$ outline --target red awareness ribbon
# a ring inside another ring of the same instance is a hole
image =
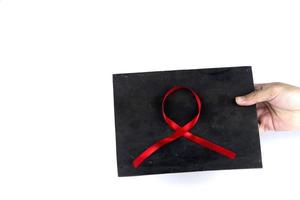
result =
[[[201,101],[199,97],[196,92],[189,88],[180,86],[175,86],[168,90],[165,94],[163,98],[162,105],[162,114],[166,123],[167,123],[169,127],[175,131],[170,135],[158,141],[149,147],[138,156],[134,159],[132,163],[135,168],[138,168],[142,164],[144,160],[151,156],[151,155],[162,147],[169,143],[173,142],[181,137],[184,137],[202,146],[218,153],[231,159],[235,159],[236,153],[216,144],[198,136],[193,135],[190,131],[196,124],[199,120],[201,108]],[[168,96],[177,91],[184,89],[190,91],[196,100],[197,104],[197,108],[198,112],[194,118],[183,126],[182,127],[175,122],[166,115],[165,110],[165,102]]]

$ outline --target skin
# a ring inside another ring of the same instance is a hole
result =
[[[264,84],[255,84],[255,91],[243,96],[236,97],[236,103],[241,106],[248,106],[256,104],[257,110],[257,115],[259,128],[260,132],[277,131],[293,131],[300,130],[300,88],[290,85],[283,83],[268,83]]]

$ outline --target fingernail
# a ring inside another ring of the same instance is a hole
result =
[[[239,103],[243,103],[245,99],[243,96],[238,96],[240,97],[236,97],[236,102]]]

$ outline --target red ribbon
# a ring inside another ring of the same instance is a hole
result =
[[[149,147],[137,157],[133,161],[132,163],[135,168],[139,167],[145,159],[146,159],[150,156],[155,152],[165,145],[174,141],[181,137],[184,137],[202,146],[218,153],[231,159],[233,159],[236,157],[236,153],[218,145],[198,136],[193,135],[189,130],[193,128],[197,123],[200,116],[201,106],[201,101],[199,97],[196,92],[189,88],[185,87],[178,86],[174,86],[174,87],[167,91],[163,98],[162,105],[162,114],[165,120],[169,127],[175,131],[171,135],[160,140]],[[165,102],[168,96],[176,91],[183,89],[190,91],[196,100],[197,104],[197,109],[198,111],[196,115],[192,120],[187,123],[182,127],[175,122],[166,115],[165,110]]]

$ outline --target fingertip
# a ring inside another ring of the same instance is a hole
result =
[[[245,98],[242,96],[237,96],[239,97],[235,97],[235,100],[238,105],[244,105],[245,103]]]
[[[258,127],[259,133],[264,133],[265,131],[264,127],[263,126],[259,124]]]

